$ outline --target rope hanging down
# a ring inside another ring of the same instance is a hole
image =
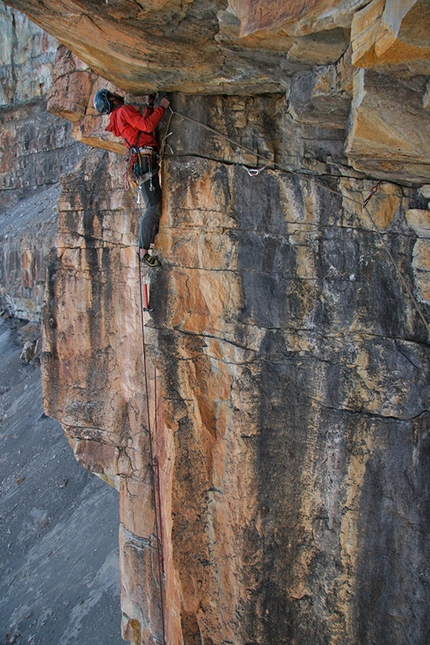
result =
[[[162,520],[161,515],[161,499],[160,482],[158,460],[154,452],[154,444],[153,427],[156,434],[157,431],[157,413],[156,409],[157,391],[156,369],[154,367],[154,424],[151,424],[149,397],[148,371],[145,338],[145,331],[144,311],[150,311],[148,300],[147,285],[142,283],[142,276],[141,263],[139,259],[139,275],[142,349],[144,376],[144,383],[146,399],[147,423],[147,427],[149,438],[149,453],[152,495],[155,520],[155,534],[158,565],[158,572],[160,591],[160,606],[162,626],[163,645],[167,645],[166,634],[165,611],[165,591],[164,587],[165,575],[163,544]]]
[[[362,202],[359,200],[346,195],[315,180],[315,177],[311,177],[303,173],[297,172],[278,163],[255,151],[211,127],[197,120],[175,111],[169,106],[171,114],[168,124],[169,129],[173,115],[199,126],[228,141],[235,146],[255,156],[256,158],[266,162],[265,166],[259,169],[255,168],[248,169],[245,164],[237,164],[243,165],[251,177],[258,175],[270,166],[281,171],[294,175],[309,182],[313,182],[323,189],[351,202],[359,205],[362,210],[366,213],[385,250],[399,277],[402,284],[409,296],[414,307],[430,335],[430,325],[427,321],[419,305],[395,260],[384,238],[368,208],[368,203],[378,189],[381,183],[381,180],[373,187],[368,197]],[[164,139],[164,140],[172,133],[168,133]]]

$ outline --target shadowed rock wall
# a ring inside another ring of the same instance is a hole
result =
[[[121,494],[121,533],[124,636],[134,644],[164,638],[160,598],[164,600],[164,630],[168,643],[302,644],[315,643],[424,643],[429,632],[426,552],[428,548],[429,355],[428,334],[368,216],[360,207],[375,182],[352,176],[312,176],[267,169],[251,178],[232,145],[174,117],[163,169],[163,215],[157,245],[164,265],[160,271],[143,270],[142,280],[150,286],[151,317],[144,313],[147,365],[143,363],[136,239],[140,212],[122,186],[122,157],[93,150],[65,183],[60,205],[58,257],[51,263],[44,349],[45,401],[48,413],[59,417],[79,460],[90,469],[118,477]],[[265,150],[277,149],[278,158],[291,154],[275,127],[287,112],[281,96],[262,98],[174,97],[174,108],[237,138]],[[428,197],[418,190],[384,182],[367,206],[410,289],[420,296],[414,260],[418,222],[428,222]],[[148,431],[152,428],[160,478],[164,580],[160,587]],[[331,146],[318,139],[315,128],[307,163],[324,163]],[[422,310],[428,318],[428,299],[421,297]],[[291,124],[288,141],[300,140]]]
[[[38,98],[42,98],[50,86],[52,66],[58,44],[56,39],[38,27],[23,14],[9,7],[5,6],[2,1],[0,5],[0,21],[2,32],[2,46],[0,52],[0,106],[17,105]]]
[[[0,96],[0,117],[1,137],[0,160],[0,307],[14,316],[37,321],[43,306],[47,258],[55,239],[60,176],[72,169],[84,151],[71,137],[71,126],[65,121],[46,112],[46,92],[51,83],[52,73],[58,42],[18,12],[6,7],[0,3],[0,25],[3,39],[0,55],[0,74],[2,81]]]

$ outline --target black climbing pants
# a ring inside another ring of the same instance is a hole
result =
[[[150,178],[141,185],[141,194],[144,201],[145,210],[140,223],[139,247],[148,250],[150,246],[154,241],[159,229],[159,222],[161,214],[161,189],[158,174],[158,162],[153,158],[151,164],[153,173],[152,180],[152,186],[153,190],[150,190],[151,186]],[[143,172],[146,173],[149,169],[148,159],[144,156],[143,161]]]

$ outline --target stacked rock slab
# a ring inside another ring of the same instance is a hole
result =
[[[232,3],[217,14],[213,4],[192,3],[179,9],[166,2],[150,8],[131,6],[76,9],[80,19],[46,5],[19,4],[83,58],[88,68],[61,51],[72,76],[60,72],[50,99],[53,111],[73,120],[76,138],[105,150],[92,150],[63,184],[57,253],[50,264],[43,362],[45,409],[60,420],[79,461],[114,482],[121,490],[121,523],[123,635],[135,645],[156,642],[223,645],[421,643],[428,637],[428,526],[429,358],[428,329],[410,296],[414,295],[425,321],[429,320],[427,241],[429,164],[425,125],[428,74],[424,42],[405,56],[411,10],[426,18],[425,3],[400,3],[400,13],[388,2],[309,2],[299,18],[288,13],[288,3],[249,3]],[[173,95],[173,110],[212,127],[210,131],[174,115],[162,168],[163,211],[157,247],[164,265],[158,273],[143,269],[142,282],[149,284],[151,317],[145,314],[142,340],[139,270],[136,243],[140,212],[123,187],[122,145],[110,138],[91,107],[91,96],[106,83],[92,72],[101,70],[113,88],[134,93],[126,97],[139,105],[139,93],[157,86],[193,93]],[[383,51],[373,35],[391,24],[391,41]],[[251,177],[245,167],[262,168],[264,157],[278,163]],[[364,211],[362,205],[379,178],[382,183]],[[410,106],[411,125],[399,109],[399,101]],[[407,132],[377,140],[383,122],[386,132]],[[160,35],[155,46],[146,35],[148,29]],[[306,43],[312,43],[312,61],[305,60]],[[95,23],[101,35],[97,48],[93,43]],[[321,53],[329,40],[333,59]],[[160,483],[154,496],[154,469]],[[383,89],[391,82],[397,92]]]

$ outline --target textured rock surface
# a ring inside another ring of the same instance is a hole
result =
[[[72,168],[85,148],[71,139],[71,126],[46,112],[45,93],[50,84],[57,42],[21,14],[0,4],[1,59],[0,66],[0,189],[0,310],[19,317],[39,321],[22,327],[22,321],[0,320],[0,422],[1,465],[0,482],[0,642],[9,644],[26,642],[41,645],[49,643],[121,644],[118,558],[118,494],[77,465],[58,423],[43,414],[40,371],[34,355],[40,348],[40,311],[44,304],[47,257],[54,243],[60,175]],[[23,347],[16,340],[17,327],[21,328]]]
[[[121,523],[123,635],[135,644],[163,637],[156,544],[148,424],[152,427],[159,466],[163,543],[165,629],[169,643],[319,643],[424,642],[429,630],[426,508],[428,504],[429,358],[427,331],[402,287],[379,238],[360,206],[374,183],[356,177],[320,178],[268,170],[251,179],[230,144],[174,117],[169,140],[174,156],[163,161],[163,215],[158,247],[164,259],[161,271],[144,273],[154,311],[146,327],[148,400],[143,365],[136,239],[139,215],[121,185],[122,159],[118,155],[92,151],[65,183],[60,205],[59,247],[50,269],[48,312],[45,322],[44,393],[48,413],[58,416],[81,462],[92,470],[120,476]],[[281,97],[178,99],[173,107],[253,145],[285,154],[273,129],[274,115],[287,114]],[[384,182],[368,207],[410,287],[414,288],[416,222],[429,200],[414,190]],[[299,141],[302,125],[292,121],[289,133]],[[315,130],[313,144],[319,155],[327,143],[317,141]]]
[[[54,243],[57,215],[57,203],[60,189],[59,182],[61,174],[70,171],[85,149],[71,139],[71,128],[67,122],[46,113],[46,102],[38,101],[3,110],[0,114],[0,121],[2,125],[2,149],[0,183],[2,190],[0,200],[0,305],[15,316],[37,321],[44,302],[44,291],[47,257]]]
[[[0,106],[15,105],[30,100],[43,97],[51,83],[52,66],[58,44],[58,41],[33,23],[23,14],[0,3],[0,19],[2,39],[0,50]]]
[[[353,22],[353,42],[355,61],[359,67],[372,65],[376,59],[400,64],[421,62],[423,66],[417,73],[428,74],[428,7],[425,0],[406,0],[399,5],[398,0],[335,0],[307,0],[301,3],[277,0],[253,2],[236,0],[226,3],[213,3],[196,0],[181,4],[173,0],[163,0],[147,4],[120,3],[101,5],[88,0],[84,2],[50,0],[41,5],[35,0],[9,0],[9,4],[27,13],[40,25],[73,51],[93,69],[125,90],[138,94],[162,86],[165,90],[198,93],[257,93],[275,91],[288,87],[288,78],[297,68],[297,64],[336,62],[349,46],[349,31]]]
[[[195,94],[256,94],[285,91],[291,98],[292,112],[324,127],[336,121],[338,128],[346,128],[352,98],[347,151],[350,162],[356,169],[380,178],[421,183],[430,179],[427,97],[430,43],[430,12],[427,0],[375,0],[368,2],[325,0],[308,0],[302,4],[275,1],[260,3],[233,0],[226,8],[198,0],[181,6],[171,0],[146,6],[126,3],[97,7],[89,0],[85,4],[49,2],[41,6],[31,0],[11,0],[12,5],[24,11],[78,55],[85,63],[65,53],[57,62],[56,89],[51,100],[50,110],[75,122],[74,137],[96,147],[94,112],[85,110],[89,98],[99,87],[88,66],[121,89],[139,95],[155,88]],[[318,73],[310,66],[330,64],[335,66]],[[97,29],[97,47],[93,43]]]
[[[40,320],[40,313],[45,301],[45,290],[47,258],[55,242],[57,218],[57,204],[60,191],[59,185],[42,190],[38,190],[34,197],[20,202],[14,207],[3,212],[0,219],[0,239],[1,245],[0,266],[0,303],[1,309],[18,318],[30,320]]]
[[[72,139],[70,125],[65,121],[46,113],[46,101],[35,101],[19,105],[14,108],[8,107],[0,111],[0,122],[2,129],[2,152],[0,162],[0,186],[1,190],[0,209],[3,211],[28,197],[34,197],[37,190],[58,183],[62,174],[70,171],[76,163],[83,151]]]
[[[235,72],[229,66],[230,88],[219,85],[219,71],[203,82],[199,75],[201,68],[188,62],[185,50],[178,73],[187,73],[186,82],[174,84],[171,80],[173,66],[162,58],[169,50],[161,49],[151,73],[155,74],[158,85],[166,89],[177,88],[184,92],[246,92],[254,94],[273,91],[287,92],[289,115],[301,124],[333,130],[329,136],[341,138],[349,164],[357,170],[375,177],[419,184],[430,180],[428,98],[428,77],[426,41],[419,29],[415,37],[424,46],[418,50],[410,46],[406,53],[402,35],[418,23],[430,27],[427,3],[406,2],[396,14],[390,1],[375,0],[359,12],[356,6],[337,5],[326,11],[316,3],[309,3],[309,15],[305,22],[290,20],[289,28],[296,36],[280,36],[283,11],[289,11],[297,5],[270,3],[264,24],[274,21],[270,37],[266,33],[268,28],[246,23],[248,12],[255,18],[253,4],[250,8],[244,3],[233,7],[244,22],[243,30],[249,35],[243,37],[240,57],[229,61]],[[115,91],[128,90],[138,93],[155,86],[151,75],[142,86],[142,73],[134,74],[132,82],[119,76],[127,70],[126,64],[102,70],[117,87],[94,75],[89,68],[65,48],[59,48],[48,110],[74,122],[73,133],[75,139],[88,145],[121,151],[124,145],[105,132],[92,106],[91,98],[100,87],[107,86]],[[219,47],[230,47],[239,55],[233,36],[233,22],[239,20],[231,10],[219,13],[220,32],[215,39]],[[386,64],[374,53],[383,36],[388,39],[386,21],[391,21],[391,33],[399,35],[386,46],[395,57]],[[198,46],[200,36],[194,34],[195,24],[191,18],[184,18],[183,25],[189,32],[188,36]],[[87,49],[83,53],[85,60],[97,70],[101,64],[89,57]],[[293,165],[306,163],[306,151],[303,159],[300,154]],[[351,37],[345,26],[349,24],[354,15]],[[323,22],[312,18],[313,12],[324,17]],[[139,103],[139,98],[129,94],[126,99]],[[211,64],[218,65],[218,58],[211,53]],[[116,38],[120,38],[122,26],[118,23]],[[105,23],[109,18],[98,15],[97,19]],[[141,29],[147,29],[146,22],[138,22]],[[250,70],[250,57],[253,57],[254,70]],[[273,78],[262,79],[262,71]],[[303,133],[302,142],[312,138]],[[169,27],[165,26],[163,33],[168,37]],[[98,51],[91,50],[92,57],[98,55]],[[133,36],[139,40],[137,31]],[[278,24],[273,16],[278,15]]]
[[[352,58],[353,63],[359,67],[388,67],[398,65],[402,65],[411,72],[417,74],[428,74],[430,70],[430,38],[428,27],[430,20],[430,9],[427,0],[373,0],[363,9],[355,14],[353,19],[351,36],[353,53]]]
[[[44,289],[47,257],[53,245],[55,236],[60,177],[71,170],[85,150],[71,138],[71,125],[47,112],[45,94],[51,83],[52,73],[58,42],[19,13],[0,3],[0,25],[3,38],[2,42],[0,72],[3,78],[0,113],[1,138],[0,162],[0,307],[15,316],[38,321],[44,301]]]
[[[360,71],[354,78],[355,93],[351,114],[351,122],[346,149],[347,157],[357,169],[382,177],[406,181],[413,179],[420,183],[426,183],[430,175],[430,132],[428,112],[424,109],[423,102],[426,81],[426,77],[415,77],[414,81],[396,78],[374,72]]]
[[[406,217],[409,225],[418,236],[413,249],[413,264],[419,299],[427,303],[430,303],[430,210],[411,209],[406,212]]]

